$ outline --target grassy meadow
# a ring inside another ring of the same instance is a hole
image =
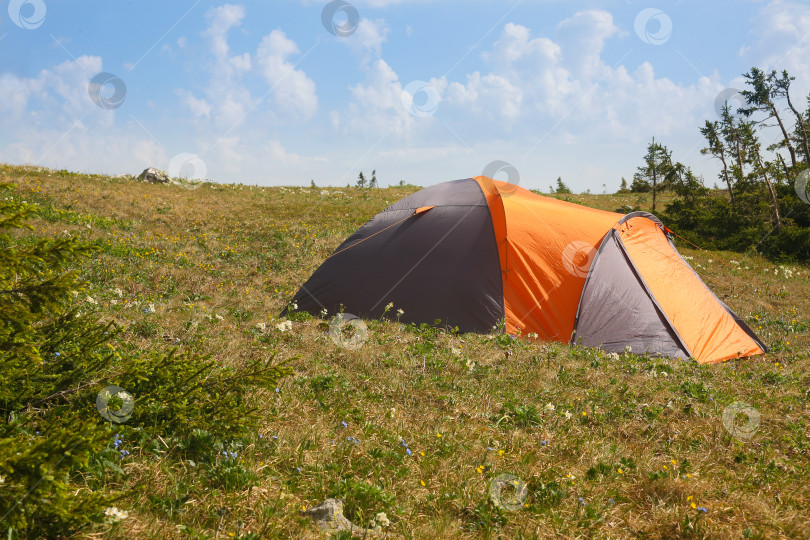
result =
[[[115,523],[104,521],[81,535],[86,538],[320,538],[324,536],[301,512],[332,496],[344,499],[348,518],[363,526],[384,511],[390,523],[380,534],[392,538],[810,538],[810,445],[808,441],[810,393],[810,268],[774,264],[754,254],[708,252],[679,244],[679,249],[713,291],[750,325],[771,348],[769,355],[709,366],[628,354],[613,356],[594,350],[493,335],[460,334],[388,321],[365,321],[368,331],[360,348],[341,347],[328,336],[329,322],[295,312],[286,320],[277,316],[301,284],[341,242],[374,214],[418,188],[313,188],[204,184],[194,188],[28,167],[0,166],[0,181],[17,184],[14,196],[40,206],[30,235],[80,237],[97,246],[97,253],[80,267],[87,287],[74,300],[126,329],[118,340],[121,348],[205,352],[226,365],[266,356],[295,370],[275,390],[253,396],[267,418],[252,442],[221,458],[221,467],[203,470],[191,463],[167,458],[168,448],[139,448],[123,423],[109,446],[129,452],[119,459],[124,473],[110,477],[107,487],[128,494],[115,504],[128,515]],[[614,211],[626,205],[649,210],[649,195],[565,195],[574,202]],[[739,401],[751,407],[737,415]]]

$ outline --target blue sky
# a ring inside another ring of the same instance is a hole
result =
[[[622,176],[630,179],[651,136],[669,146],[675,156],[714,184],[718,167],[701,155],[700,124],[715,117],[714,98],[726,88],[742,88],[741,74],[752,66],[790,70],[800,104],[810,90],[810,5],[784,1],[501,1],[359,0],[342,5],[334,21],[348,24],[347,37],[331,34],[322,22],[322,10],[337,6],[323,1],[120,1],[112,3],[44,0],[4,0],[0,22],[0,161],[112,174],[135,174],[152,165],[183,176],[204,176],[215,181],[273,185],[347,185],[361,171],[375,170],[382,186],[403,181],[420,185],[478,175],[494,160],[510,163],[520,176],[511,178],[526,187],[545,189],[559,176],[576,191],[615,191]]]

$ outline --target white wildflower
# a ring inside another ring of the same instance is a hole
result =
[[[566,419],[570,419],[572,416],[572,414],[568,411],[567,410],[564,414],[564,415]]]
[[[215,318],[220,321],[224,320],[224,318],[223,316],[219,314],[215,314]]]
[[[321,319],[322,318],[326,318],[328,314],[328,310],[325,308],[323,308],[320,312]]]
[[[291,304],[291,309],[294,311],[298,310],[298,305],[294,300]]]
[[[118,304],[118,301],[115,299],[111,299],[110,302],[111,306],[112,304],[113,306]]]
[[[625,347],[625,352],[628,353],[632,352],[632,347],[628,345],[628,346]]]
[[[544,409],[548,411],[552,412],[556,410],[556,407],[550,402],[545,405]]]
[[[85,302],[95,305],[99,304],[97,302],[97,301],[90,296],[87,296],[85,300]]]
[[[320,196],[327,197],[325,196],[329,196],[329,191],[327,190],[321,190],[320,192]]]
[[[71,290],[71,294],[75,299],[78,296],[79,292],[74,290],[72,292]]]
[[[389,310],[393,309],[394,305],[393,302],[389,302],[385,307],[385,312],[389,311]]]
[[[467,359],[466,364],[467,367],[470,372],[474,371],[474,370],[476,366],[475,362],[470,359]]]
[[[452,349],[451,347],[451,353],[455,356],[460,356],[462,352],[460,348],[453,347]]]
[[[390,522],[387,516],[384,512],[376,513],[375,520],[378,524],[384,528],[388,527],[390,524]]]
[[[5,478],[4,476],[0,476],[0,484],[6,483],[5,482]]]
[[[290,321],[284,321],[280,323],[275,325],[276,329],[282,332],[288,331],[292,329],[292,322]]]
[[[126,510],[120,510],[115,507],[108,507],[104,512],[107,517],[113,522],[117,522],[126,519],[129,515]]]
[[[266,328],[266,324],[264,322],[260,322],[256,324],[256,328],[263,332]]]
[[[113,294],[119,297],[123,297],[123,293],[120,288],[116,288],[113,290]]]
[[[403,308],[402,310],[401,308],[397,310],[397,312],[398,316],[402,316],[404,313]]]

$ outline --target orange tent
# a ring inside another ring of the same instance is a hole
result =
[[[536,195],[518,186],[482,177],[441,183],[422,190],[390,206],[360,228],[321,265],[293,298],[301,310],[315,314],[345,311],[365,318],[392,315],[385,307],[391,303],[403,312],[401,321],[445,324],[466,331],[488,332],[502,320],[508,333],[601,348],[619,353],[629,347],[635,352],[694,359],[707,363],[764,353],[767,349],[739,317],[715,297],[676,250],[664,225],[652,214],[636,212],[624,216]]]

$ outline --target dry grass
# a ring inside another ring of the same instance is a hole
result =
[[[367,321],[368,338],[358,351],[339,347],[326,335],[327,322],[295,315],[290,332],[277,331],[278,314],[301,283],[344,238],[384,207],[413,191],[409,188],[355,189],[266,188],[207,184],[195,190],[40,169],[0,166],[0,180],[18,183],[20,197],[42,204],[43,217],[34,224],[39,233],[80,235],[98,243],[102,250],[84,267],[88,290],[106,316],[128,328],[123,338],[130,347],[178,348],[210,353],[222,363],[271,354],[295,367],[295,376],[283,380],[278,392],[256,397],[266,411],[267,423],[237,458],[256,479],[231,490],[208,481],[190,464],[165,461],[127,441],[126,477],[119,487],[145,487],[124,504],[132,514],[119,528],[98,527],[93,537],[238,537],[252,531],[267,537],[321,537],[299,511],[337,493],[354,502],[356,520],[365,521],[384,510],[392,521],[388,536],[421,538],[526,537],[673,538],[808,537],[808,379],[810,271],[805,267],[780,268],[754,255],[681,249],[712,289],[774,348],[767,356],[711,366],[626,355],[616,359],[593,350],[516,340],[500,335],[462,335],[382,321]],[[502,473],[513,473],[529,486],[529,494],[520,510],[500,511],[489,501],[489,482]],[[731,438],[721,422],[724,409],[735,400],[751,404],[761,414],[761,424],[751,440]],[[627,205],[646,209],[650,201],[634,195],[571,195],[569,199],[612,211]]]

